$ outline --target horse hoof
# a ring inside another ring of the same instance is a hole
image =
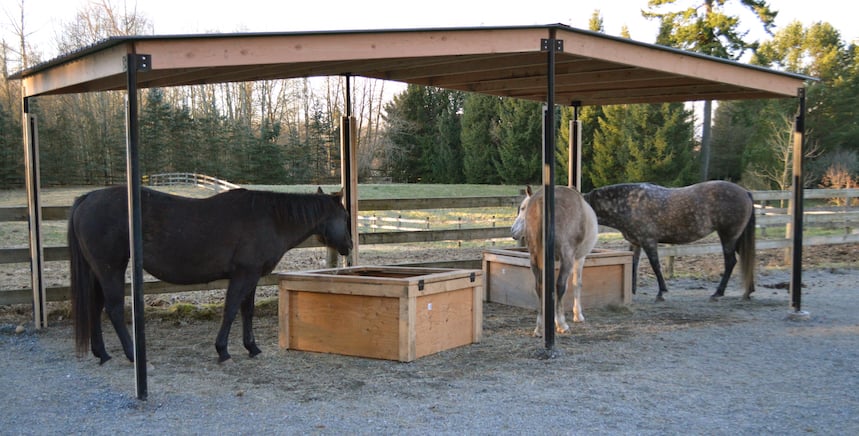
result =
[[[255,345],[252,345],[248,347],[247,348],[249,352],[249,357],[253,358],[260,354],[261,354],[261,350]]]
[[[100,366],[104,365],[107,361],[111,360],[111,356],[107,355],[106,355],[102,357],[101,356],[99,363]]]
[[[227,362],[231,360],[231,355],[227,354],[225,355],[219,356],[218,361],[219,364],[222,364]]]
[[[655,300],[657,302],[663,302],[665,301],[664,297],[663,297],[660,295],[658,295]]]
[[[712,302],[717,302],[719,301],[719,297],[715,295],[714,295],[710,297],[709,301]]]

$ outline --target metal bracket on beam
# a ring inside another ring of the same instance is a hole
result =
[[[543,52],[547,52],[550,48],[550,44],[553,44],[553,48],[555,52],[564,52],[564,41],[557,39],[547,39],[543,38],[545,39],[541,39],[541,45],[540,50]]]
[[[136,56],[137,72],[149,72],[151,69],[151,55],[143,54],[129,54],[128,56]],[[128,71],[128,65],[127,56],[122,58],[123,66],[123,71]]]

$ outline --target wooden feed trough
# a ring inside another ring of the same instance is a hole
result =
[[[537,310],[539,301],[534,291],[534,277],[530,267],[530,258],[526,248],[488,249],[483,254],[483,264],[485,295],[488,301]],[[581,296],[581,303],[584,309],[631,303],[632,267],[632,252],[594,249],[586,258]],[[563,299],[566,310],[572,310],[572,293],[569,288]],[[556,260],[556,279],[559,264]]]
[[[279,344],[281,348],[394,360],[406,362],[447,349],[479,342],[482,335],[483,277],[481,270],[383,266],[359,266],[279,274]]]

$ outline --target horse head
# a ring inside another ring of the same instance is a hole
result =
[[[323,194],[320,186],[317,192],[330,198],[335,205],[332,208],[332,213],[321,223],[317,236],[318,240],[326,246],[336,249],[340,255],[347,256],[351,251],[353,246],[350,228],[350,216],[342,201],[343,195],[343,188],[338,192],[330,194]]]
[[[532,191],[530,185],[526,185],[526,195],[519,207],[517,216],[511,228],[511,235],[513,239],[518,240],[522,239],[525,234],[525,222],[526,224],[525,214],[528,204],[532,196]]]

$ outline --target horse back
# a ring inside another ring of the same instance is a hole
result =
[[[678,188],[668,188],[647,183],[631,183],[606,186],[593,191],[588,196],[601,224],[618,229],[631,242],[641,245],[649,241],[669,243],[689,243],[702,238],[715,231],[732,234],[741,232],[753,211],[753,204],[747,190],[733,183],[722,181],[709,181]]]
[[[598,229],[597,218],[593,210],[578,191],[564,186],[556,186],[555,191],[555,253],[557,257],[580,258],[589,253],[595,244],[598,236]],[[526,211],[526,239],[531,253],[542,253],[542,231],[543,191],[539,190],[532,198]]]

